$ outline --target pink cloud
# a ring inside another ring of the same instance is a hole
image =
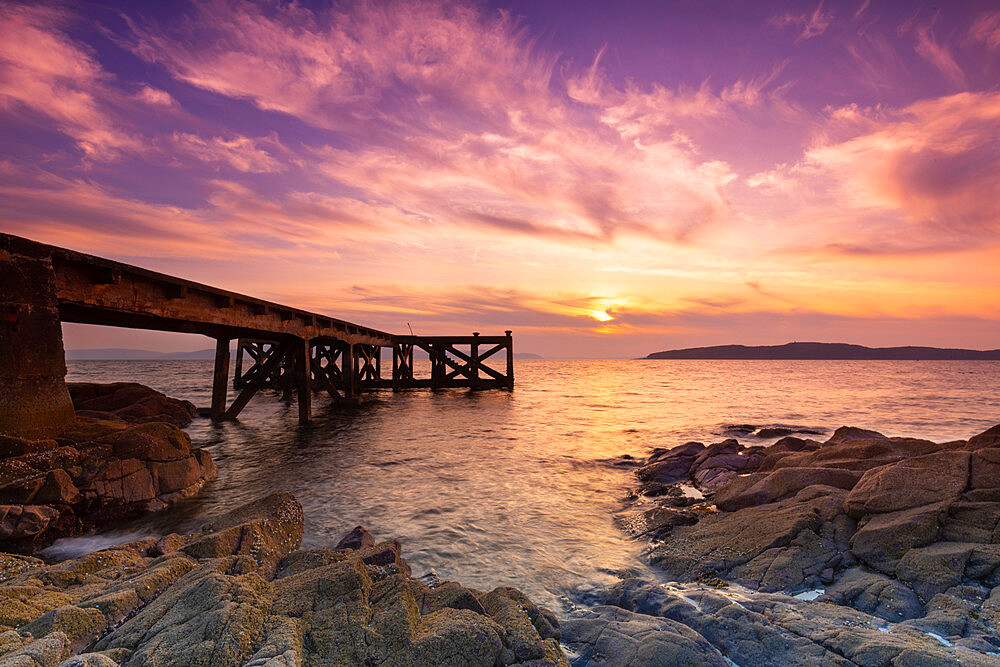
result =
[[[839,251],[854,254],[897,254],[939,252],[986,247],[1000,243],[1000,155],[995,138],[1000,134],[1000,93],[963,93],[919,102],[897,110],[883,108],[861,109],[854,105],[831,110],[824,134],[807,150],[802,161],[753,176],[750,185],[760,188],[782,188],[800,202],[802,218],[827,221],[826,233],[813,233],[813,241]]]
[[[4,37],[0,42],[0,110],[33,121],[40,115],[53,121],[61,131],[74,139],[81,150],[89,157],[99,159],[113,158],[122,151],[136,149],[138,141],[118,128],[103,108],[100,96],[108,92],[108,77],[86,47],[67,37],[60,29],[68,17],[57,8],[16,5],[0,6],[0,32]]]
[[[171,106],[176,105],[176,102],[168,92],[154,88],[148,85],[143,85],[136,95],[136,98],[146,103],[154,105]]]
[[[768,22],[777,28],[794,27],[799,28],[801,31],[795,41],[800,42],[821,35],[827,30],[833,19],[833,14],[823,12],[823,1],[821,0],[817,6],[811,13],[795,14],[788,12],[772,17]],[[856,16],[860,15],[864,7],[857,11]]]
[[[207,163],[224,163],[241,172],[254,173],[272,173],[284,170],[285,165],[260,146],[268,143],[280,148],[280,144],[274,136],[263,141],[237,135],[229,139],[217,136],[207,139],[188,133],[175,132],[172,136],[174,150],[188,154]]]
[[[981,42],[986,45],[989,49],[994,50],[1000,49],[1000,11],[988,11],[977,17],[970,28],[969,35],[973,40]]]
[[[522,29],[506,13],[489,13],[454,3],[362,4],[341,12],[313,12],[296,6],[277,14],[252,5],[213,1],[169,34],[136,25],[132,48],[141,56],[163,64],[180,80],[227,96],[249,100],[260,109],[282,111],[366,148],[330,148],[315,152],[328,183],[351,187],[362,200],[393,204],[433,223],[472,226],[555,238],[607,240],[622,231],[687,241],[698,228],[725,220],[730,213],[724,187],[735,178],[725,161],[702,159],[690,139],[677,131],[661,132],[658,124],[670,122],[654,106],[669,99],[668,113],[678,118],[717,113],[711,108],[754,103],[773,77],[735,84],[715,95],[705,90],[692,95],[656,89],[650,94],[609,92],[594,105],[573,100],[577,82],[553,80],[554,57],[538,54]]]
[[[917,39],[915,50],[920,56],[933,65],[953,83],[964,88],[967,86],[964,72],[955,60],[950,51],[946,46],[936,41],[930,26],[920,26],[915,29]]]

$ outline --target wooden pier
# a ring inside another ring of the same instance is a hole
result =
[[[362,392],[380,389],[404,390],[426,388],[513,389],[513,341],[510,330],[502,336],[429,336],[395,335],[321,314],[298,309],[90,255],[0,233],[0,291],[2,345],[23,355],[0,356],[0,380],[11,387],[0,388],[0,432],[5,423],[39,423],[40,415],[7,415],[28,390],[25,381],[46,383],[65,374],[60,322],[69,322],[201,334],[216,340],[211,416],[216,420],[234,420],[260,389],[276,389],[297,400],[300,422],[309,421],[313,392],[324,391],[338,401],[352,401]],[[415,373],[414,350],[426,352],[431,364],[428,378]],[[382,377],[382,350],[392,349],[392,377]],[[61,395],[51,397],[64,419],[66,402]],[[229,402],[230,368],[237,395]],[[230,348],[235,340],[238,349],[232,365]],[[23,324],[50,312],[27,328]]]

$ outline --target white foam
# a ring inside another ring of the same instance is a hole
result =
[[[933,638],[945,646],[950,647],[953,645],[950,641],[939,635],[935,633],[931,632],[926,632],[924,633]]]
[[[75,537],[60,538],[39,553],[49,559],[62,560],[79,557],[114,546],[159,536],[138,532],[112,533]]]
[[[825,593],[825,588],[818,588],[812,590],[800,592],[791,596],[797,599],[807,601],[811,601],[816,599]]]

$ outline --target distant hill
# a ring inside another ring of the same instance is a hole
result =
[[[976,350],[910,346],[877,348],[841,343],[793,342],[782,345],[760,346],[728,345],[682,349],[657,352],[648,355],[646,359],[742,359],[791,360],[1000,360],[1000,349],[983,351]]]
[[[187,352],[178,352],[164,353],[146,350],[115,348],[105,348],[101,349],[88,349],[66,350],[65,355],[66,360],[215,360],[215,349],[209,349]]]

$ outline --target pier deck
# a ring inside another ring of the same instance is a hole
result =
[[[312,392],[325,391],[338,400],[351,399],[362,391],[383,388],[398,390],[422,388],[438,389],[460,387],[472,389],[513,388],[513,352],[511,331],[501,336],[430,336],[396,335],[322,314],[310,312],[111,260],[0,233],[0,279],[9,283],[0,290],[0,306],[10,314],[0,326],[10,348],[43,345],[42,355],[63,355],[61,333],[49,322],[30,335],[17,325],[48,309],[57,321],[200,334],[217,340],[211,416],[217,420],[235,419],[252,397],[263,388],[277,388],[297,397],[300,421],[310,420]],[[430,377],[418,377],[414,371],[414,350],[425,350],[430,360]],[[236,365],[232,383],[240,393],[228,403],[231,342],[237,341]],[[382,348],[393,349],[392,377],[382,378]],[[26,373],[12,359],[7,370],[0,367],[0,379],[22,377]],[[50,376],[53,368],[65,370],[64,361],[47,360],[41,375]],[[502,369],[493,368],[485,361],[507,355]],[[0,395],[0,411],[12,409]]]

